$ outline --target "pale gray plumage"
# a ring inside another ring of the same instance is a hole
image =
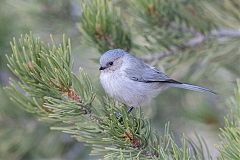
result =
[[[158,95],[161,91],[166,89],[170,87],[175,87],[197,91],[204,92],[214,93],[214,92],[206,88],[189,84],[179,82],[172,79],[158,69],[150,66],[146,64],[140,59],[134,56],[129,54],[123,50],[119,49],[114,49],[106,52],[101,56],[100,61],[100,71],[101,69],[100,80],[102,85],[104,89],[110,96],[123,103],[130,106],[141,106],[147,103],[154,97]]]

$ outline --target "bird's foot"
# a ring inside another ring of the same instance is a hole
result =
[[[121,114],[120,113],[116,113],[116,116],[120,123],[122,123],[123,119]],[[127,113],[130,114],[134,108],[133,106],[132,106],[128,108]]]
[[[134,108],[132,105],[130,108],[129,106],[127,113],[130,114]]]

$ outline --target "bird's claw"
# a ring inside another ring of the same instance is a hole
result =
[[[116,115],[117,120],[118,119],[121,124],[123,120],[122,116],[123,115],[119,113],[115,113]],[[134,106],[133,108],[132,106],[128,108],[127,113],[130,114],[134,108]]]

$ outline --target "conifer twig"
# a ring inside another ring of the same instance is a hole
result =
[[[166,57],[178,54],[183,52],[187,49],[189,49],[193,47],[195,47],[202,44],[203,42],[208,40],[210,38],[215,38],[213,37],[220,38],[239,38],[240,36],[240,32],[239,30],[227,29],[221,29],[217,30],[211,31],[209,35],[204,35],[200,33],[196,33],[194,37],[182,45],[180,46],[174,46],[170,47],[170,49],[157,53],[148,54],[141,57],[145,62],[150,63],[154,61],[158,61]]]
[[[149,121],[145,119],[140,109],[136,109],[132,114],[127,113],[127,107],[112,100],[95,94],[90,79],[82,70],[79,77],[75,76],[70,70],[70,52],[71,54],[70,40],[66,41],[64,37],[62,43],[57,45],[52,38],[52,45],[43,43],[40,39],[34,37],[30,34],[21,37],[18,42],[14,39],[11,43],[13,54],[8,57],[9,67],[14,74],[19,78],[19,82],[12,80],[10,84],[6,89],[12,100],[20,105],[27,111],[35,114],[46,120],[55,122],[51,128],[57,130],[70,134],[78,140],[92,146],[92,154],[98,155],[106,158],[118,158],[127,159],[131,158],[156,159],[171,158],[191,157],[194,159],[201,157],[203,150],[194,147],[194,151],[189,149],[185,138],[183,138],[181,147],[177,146],[169,132],[169,126],[166,124],[165,131],[162,136],[155,133],[152,129]]]

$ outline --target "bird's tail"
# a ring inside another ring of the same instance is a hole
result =
[[[184,83],[169,83],[169,86],[174,87],[186,89],[200,92],[207,92],[215,95],[217,94],[213,91],[207,88],[203,87],[190,84]]]

